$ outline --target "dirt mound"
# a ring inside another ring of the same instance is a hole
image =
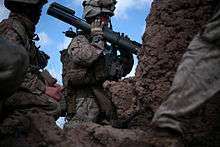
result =
[[[119,128],[118,129],[108,126],[102,126],[94,123],[82,124],[73,129],[64,130],[69,139],[74,142],[72,146],[83,147],[99,147],[103,146],[108,147],[137,147],[141,147],[148,146],[145,139],[150,128],[150,123],[155,111],[165,99],[170,87],[179,62],[189,43],[195,34],[201,30],[203,25],[207,22],[211,15],[213,9],[211,3],[213,0],[154,0],[150,14],[146,20],[147,23],[145,32],[143,38],[143,47],[139,56],[139,61],[135,78],[125,79],[118,82],[105,83],[105,88],[112,102],[115,106],[118,115],[118,119],[114,121],[113,125]],[[201,109],[186,117],[189,125],[186,128],[186,141],[189,142],[189,146],[196,147],[215,147],[219,146],[220,136],[218,132],[220,132],[219,128],[220,123],[219,116],[220,112],[219,101],[210,100],[212,101],[201,107]],[[54,134],[60,136],[60,133]],[[53,136],[53,134],[49,135],[47,136]]]
[[[214,0],[154,0],[150,14],[146,20],[147,23],[145,32],[143,38],[143,46],[139,58],[139,63],[137,68],[136,75],[133,79],[128,79],[112,84],[108,89],[115,105],[120,108],[120,116],[123,116],[121,120],[127,120],[123,126],[130,128],[138,128],[144,130],[148,130],[150,126],[150,122],[154,112],[165,99],[171,85],[175,72],[183,54],[186,50],[189,43],[198,32],[203,29],[204,24],[211,18],[212,12],[214,9],[212,4]],[[186,140],[190,142],[191,146],[218,146],[219,144],[218,140],[219,124],[217,119],[219,116],[219,102],[212,100],[192,114],[186,115],[189,126],[186,126]]]

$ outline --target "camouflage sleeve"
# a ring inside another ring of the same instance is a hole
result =
[[[6,95],[10,94],[15,91],[17,87],[18,88],[22,81],[23,80],[26,68],[29,62],[29,60],[28,55],[26,51],[22,46],[14,45],[9,42],[8,41],[3,39],[0,37],[0,81],[0,87],[1,95]]]
[[[88,39],[84,36],[82,35],[78,35],[80,36],[75,37],[72,41],[68,48],[68,52],[73,58],[73,62],[78,65],[86,67],[90,66],[93,62],[97,60],[98,58],[102,53],[104,49],[104,45],[102,46],[89,43]]]
[[[33,73],[32,69],[33,70],[30,66],[26,72],[25,77],[20,87],[22,89],[24,89],[34,94],[40,95],[41,94],[45,93],[46,89],[46,85],[45,84],[43,80],[42,82],[41,78],[40,80],[37,73]]]
[[[14,23],[9,21],[12,21],[10,20],[6,19],[8,20],[3,20],[0,24],[0,36],[4,39],[10,42],[15,43],[19,45],[25,46],[22,38],[15,29],[12,24]]]
[[[63,79],[64,86],[66,86],[70,84],[75,86],[84,85],[92,85],[92,84],[96,83],[93,72],[89,71],[88,70],[87,68],[80,66],[75,65],[72,60],[73,60],[71,56],[69,55],[67,50],[63,50],[62,52],[61,50],[61,61],[63,65],[62,75]]]
[[[50,74],[48,70],[44,69],[40,74],[43,79],[44,79],[47,86],[55,86],[53,85],[57,83],[57,79],[56,79]]]

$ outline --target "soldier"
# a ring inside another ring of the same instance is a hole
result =
[[[83,32],[79,32],[77,36],[72,40],[67,50],[61,51],[61,60],[63,64],[63,78],[65,90],[65,94],[67,101],[67,113],[68,123],[64,126],[69,127],[73,127],[78,124],[82,122],[92,122],[101,123],[105,119],[110,120],[113,116],[113,108],[112,104],[110,100],[105,94],[103,90],[102,84],[107,80],[117,80],[127,75],[131,71],[133,64],[133,57],[131,53],[127,53],[120,51],[120,55],[117,55],[117,51],[109,50],[109,47],[103,37],[103,27],[107,27],[111,28],[111,22],[110,17],[114,15],[116,0],[83,0],[84,13],[84,17],[89,24],[91,24],[91,34],[83,34]]]
[[[69,140],[64,141],[66,139],[64,134],[55,123],[55,118],[58,117],[60,112],[58,102],[61,97],[62,87],[56,84],[56,79],[50,76],[48,72],[42,69],[46,67],[49,57],[37,47],[35,45],[34,38],[36,38],[35,31],[35,26],[38,22],[41,14],[41,10],[44,4],[47,3],[47,0],[5,0],[5,5],[11,12],[8,19],[3,20],[0,24],[0,35],[3,39],[12,44],[11,48],[15,50],[21,49],[20,52],[24,49],[27,51],[29,60],[30,62],[27,67],[24,79],[19,87],[14,94],[6,98],[3,104],[4,117],[0,124],[0,146],[8,146],[12,147],[17,146],[70,146]],[[40,70],[43,70],[41,73]]]
[[[0,36],[0,56],[1,54],[0,63],[0,121],[2,118],[2,106],[5,98],[6,98],[12,94],[18,88],[22,81],[24,77],[25,70],[27,66],[29,61],[28,59],[28,55],[26,51],[22,46],[12,45],[7,41],[3,39]]]
[[[0,63],[0,84],[0,97],[5,97],[13,93],[18,87],[24,77],[25,68],[26,68],[29,61],[28,59],[28,55],[25,49],[20,46],[9,44],[11,43],[6,40],[5,40],[0,37],[0,56],[1,54]]]
[[[187,50],[183,57],[176,74],[170,91],[168,96],[168,100],[163,103],[159,108],[155,114],[153,121],[155,128],[154,137],[161,137],[160,140],[164,140],[168,143],[161,141],[159,143],[163,143],[164,147],[178,147],[183,146],[181,139],[186,130],[185,126],[187,125],[185,122],[184,117],[196,110],[198,110],[201,106],[209,101],[217,100],[218,101],[217,105],[219,106],[218,94],[220,91],[220,5],[219,1],[215,1],[219,4],[216,4],[216,10],[213,16],[201,32],[196,35],[189,45]],[[148,141],[154,144],[159,144],[157,139],[156,141],[151,138]]]

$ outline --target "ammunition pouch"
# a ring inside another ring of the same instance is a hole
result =
[[[36,50],[34,55],[32,51],[30,58],[32,59],[30,59],[31,65],[33,65],[37,67],[39,68],[37,69],[43,69],[47,66],[49,58],[50,58],[47,54],[42,51],[40,51],[37,49],[38,48],[34,46],[33,50]]]
[[[132,58],[127,59],[127,57],[117,56],[111,54],[107,54],[103,56],[94,64],[95,68],[93,66],[94,74],[95,76],[97,81],[103,82],[107,80],[112,80],[116,81],[127,75],[131,70],[133,66],[133,57],[131,53],[131,56]],[[124,61],[129,61],[129,65],[127,62]]]
[[[120,64],[122,65],[122,69],[123,73],[122,72],[122,77],[124,77],[131,72],[132,68],[133,68],[134,62],[133,54],[129,52],[127,52],[124,50],[120,50],[120,54],[121,55],[117,56],[117,60],[118,59]]]

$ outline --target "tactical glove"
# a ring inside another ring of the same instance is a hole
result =
[[[54,99],[54,100],[59,101],[61,100],[62,96],[63,87],[57,84],[53,84],[55,85],[53,87],[47,86],[46,85],[46,89],[45,94],[49,96]]]
[[[91,23],[91,35],[94,36],[103,36],[103,30],[104,24],[101,20],[100,18],[96,19]]]

